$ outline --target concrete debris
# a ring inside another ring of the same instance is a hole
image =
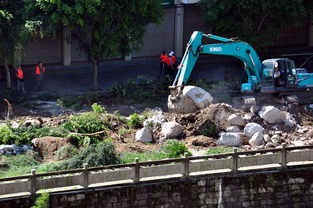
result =
[[[253,147],[257,147],[263,144],[264,142],[263,137],[263,133],[261,132],[255,132],[257,133],[253,134],[252,138],[249,140],[249,144]]]
[[[152,130],[148,127],[145,127],[141,129],[136,132],[135,140],[138,142],[147,143],[152,142],[153,140]]]
[[[286,119],[286,117],[285,112],[282,111],[278,109],[273,106],[265,106],[258,112],[259,116],[267,122],[271,124],[275,124],[284,122]]]
[[[231,126],[227,128],[226,131],[229,132],[240,132],[240,129],[236,126]]]
[[[150,111],[149,110],[150,115],[143,123],[143,124],[145,127],[148,126],[154,129],[155,130],[162,125],[162,123],[166,122],[166,119],[161,109],[154,109]]]
[[[182,126],[176,122],[166,122],[162,124],[162,130],[161,132],[162,134],[166,139],[175,138],[181,135],[183,133],[182,129],[183,130]]]
[[[244,134],[248,137],[251,138],[253,135],[254,134],[257,132],[263,132],[264,130],[264,128],[260,125],[256,123],[249,123],[245,126],[244,130]]]
[[[228,132],[226,133],[222,133],[219,139],[218,138],[218,143],[226,146],[239,146],[243,144],[243,135],[242,133],[238,133]]]
[[[229,116],[227,120],[230,125],[241,126],[245,126],[246,122],[245,121],[242,117],[235,114],[233,114]]]

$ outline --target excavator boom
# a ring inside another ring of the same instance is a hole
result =
[[[245,65],[245,70],[248,76],[248,83],[242,84],[242,91],[252,91],[258,88],[261,82],[262,63],[257,53],[252,46],[245,42],[235,40],[217,36],[209,34],[204,34],[198,31],[194,31],[192,35],[190,41],[188,42],[186,50],[181,63],[178,68],[179,70],[173,84],[170,88],[172,97],[175,97],[187,82],[190,76],[196,62],[200,54],[209,54],[231,56],[240,59]],[[202,44],[202,38],[204,37],[216,40],[221,41],[221,43],[208,44]]]

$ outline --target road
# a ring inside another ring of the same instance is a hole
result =
[[[54,92],[62,95],[69,94],[80,94],[90,90],[93,86],[93,72],[91,64],[74,64],[70,66],[46,66],[47,70],[44,79],[43,92]],[[125,82],[131,79],[135,79],[137,76],[142,75],[151,79],[156,79],[159,74],[159,62],[158,58],[151,58],[147,59],[136,59],[130,62],[118,61],[106,61],[101,63],[99,67],[99,87],[103,90],[105,90],[114,83],[118,83]],[[229,70],[240,69],[240,64],[232,59],[224,59],[219,58],[207,60],[205,59],[200,59],[196,65],[191,78],[210,78],[216,80],[223,80],[225,70]],[[35,67],[24,67],[25,90],[28,92],[36,92]]]

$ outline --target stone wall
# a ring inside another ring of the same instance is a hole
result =
[[[313,168],[309,167],[302,169],[294,169],[282,171],[253,172],[242,174],[221,174],[213,176],[206,176],[177,179],[172,179],[155,182],[150,182],[106,188],[90,189],[83,191],[77,191],[51,194],[50,201],[50,207],[66,208],[75,207],[93,208],[97,207],[112,208],[132,208],[136,207],[143,208],[151,208],[156,207],[161,208],[174,208],[178,207],[187,208],[200,208],[221,207],[225,208],[229,207],[233,208],[238,207],[313,207]],[[0,200],[0,207],[4,208],[8,207],[15,208],[31,207],[32,199],[25,197],[12,199]]]

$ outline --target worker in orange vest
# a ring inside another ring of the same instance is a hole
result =
[[[160,56],[160,75],[158,75],[162,78],[166,72],[167,65],[166,64],[168,57],[166,51],[162,51],[161,55]]]
[[[176,59],[175,55],[173,51],[172,50],[169,54],[169,55],[166,61],[167,65],[167,73],[172,77],[170,78],[174,78],[175,74],[175,71]]]
[[[42,85],[44,74],[46,71],[46,70],[41,61],[39,61],[36,67],[36,72],[37,82],[37,86],[39,91],[42,90]]]
[[[25,92],[24,87],[24,75],[23,71],[21,67],[21,65],[18,65],[17,69],[16,70],[17,87],[17,90],[21,92]]]

